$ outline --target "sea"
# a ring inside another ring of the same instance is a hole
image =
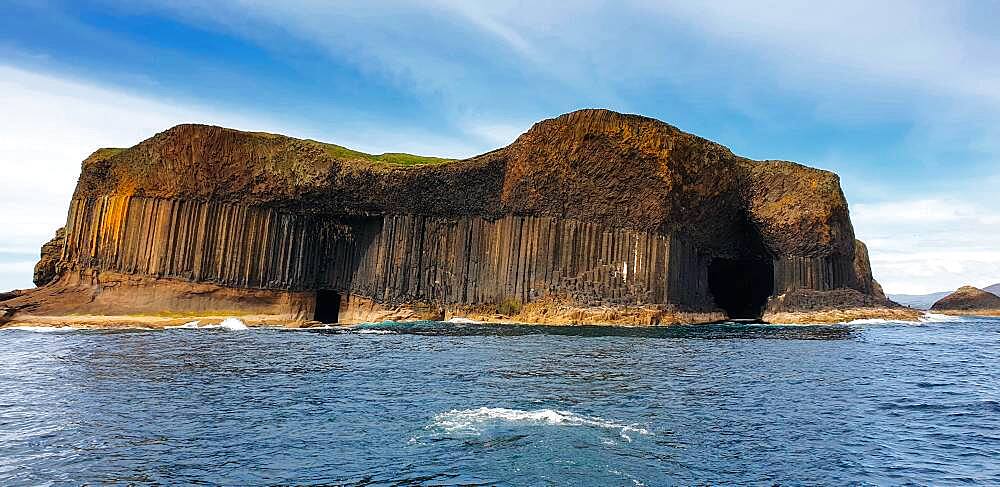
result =
[[[526,326],[428,322],[367,324],[352,328],[296,330],[227,326],[159,330],[93,331],[37,328],[0,330],[0,485],[566,485],[605,486],[706,485],[1000,485],[1000,320],[927,315],[919,322],[865,321],[823,326],[730,323],[652,328]]]

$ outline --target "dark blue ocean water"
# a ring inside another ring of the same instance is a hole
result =
[[[160,484],[545,485],[899,485],[1000,484],[1000,320],[966,319],[952,322],[859,324],[816,327],[720,325],[655,329],[521,327],[441,324],[377,325],[351,332],[184,330],[115,332],[62,332],[0,331],[0,485]]]

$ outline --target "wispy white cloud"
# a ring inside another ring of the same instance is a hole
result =
[[[79,170],[80,162],[98,147],[127,147],[171,126],[181,122],[227,123],[239,126],[257,126],[240,117],[203,108],[175,105],[166,100],[157,101],[76,81],[0,65],[0,102],[6,115],[0,119],[0,162],[4,175],[0,180],[0,211],[8,224],[19,231],[5,234],[0,247],[20,251],[34,249],[61,225]]]
[[[181,0],[147,6],[193,23],[224,29],[271,49],[288,48],[288,37],[320,47],[329,58],[350,64],[428,98],[429,102],[461,115],[503,112],[507,104],[529,111],[531,106],[543,107],[529,116],[552,115],[552,107],[602,106],[646,113],[657,107],[646,102],[653,91],[667,96],[710,97],[708,106],[724,105],[749,117],[772,125],[794,124],[761,103],[782,98],[806,99],[816,120],[854,124],[892,120],[914,122],[914,140],[922,140],[954,124],[940,118],[944,111],[959,111],[969,139],[990,140],[968,131],[983,131],[1000,121],[1000,50],[992,40],[995,33],[970,29],[968,8],[961,2],[896,1],[874,3],[857,0],[823,3],[780,0],[762,5],[755,2],[700,2],[629,0],[613,4],[596,0],[575,2],[570,10],[563,2],[541,0],[531,1],[468,2],[457,0],[369,2],[343,2],[222,0],[209,4]],[[494,94],[505,103],[495,103]]]
[[[887,292],[916,294],[950,290],[966,284],[984,286],[1000,282],[1000,207],[984,202],[974,202],[952,198],[923,198],[852,206],[852,217],[857,233],[869,246],[873,268]]]
[[[860,225],[878,224],[883,225],[903,224],[908,225],[915,223],[928,226],[939,224],[947,224],[951,225],[959,223],[971,226],[987,226],[1000,225],[1000,210],[985,208],[967,201],[929,198],[886,202],[874,204],[856,204],[852,209],[853,220]]]
[[[5,228],[0,243],[0,249],[9,253],[36,255],[41,244],[51,238],[56,228],[64,224],[69,200],[79,172],[80,162],[96,148],[130,146],[155,133],[183,121],[245,123],[241,120],[202,109],[178,106],[165,101],[156,101],[79,82],[0,65],[0,106],[4,106],[4,116],[0,118],[0,165],[4,174],[0,181],[0,210]],[[0,263],[0,288],[31,287],[31,266],[26,261]]]
[[[478,3],[448,0],[436,0],[432,3],[456,13],[462,18],[471,22],[483,30],[494,35],[508,45],[517,53],[525,58],[537,63],[542,61],[538,47],[527,39],[504,19],[520,11],[523,19],[524,5],[505,4],[500,2]]]
[[[801,79],[808,77],[810,82],[799,87],[807,90],[827,87],[874,88],[883,93],[886,87],[896,92],[923,88],[946,96],[959,95],[1000,101],[1000,86],[996,82],[1000,73],[996,62],[981,62],[996,54],[997,48],[992,40],[970,28],[966,12],[961,2],[899,1],[868,2],[861,0],[819,3],[781,0],[768,3],[766,7],[754,2],[698,3],[680,1],[662,2],[646,2],[649,8],[683,20],[709,35],[737,46],[748,54],[763,58],[779,70],[776,74]]]

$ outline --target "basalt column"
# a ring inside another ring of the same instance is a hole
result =
[[[334,269],[329,276],[333,287],[393,304],[415,301],[471,305],[497,303],[510,299],[526,302],[549,295],[571,298],[582,305],[651,304],[674,303],[693,307],[705,305],[708,301],[706,261],[693,247],[679,238],[632,231],[604,229],[598,225],[546,217],[507,217],[494,221],[476,217],[450,219],[408,215],[386,216],[381,224],[361,224],[353,228],[354,250],[350,253],[349,274]]]
[[[71,205],[66,228],[66,241],[63,260],[77,267],[159,277],[170,277],[244,288],[285,289],[315,289],[320,284],[334,248],[346,230],[338,221],[312,215],[301,215],[280,212],[267,208],[190,200],[119,196],[104,197],[74,200]]]
[[[266,208],[187,200],[118,196],[73,200],[68,220],[63,260],[79,268],[207,282],[238,288],[320,290],[357,295],[394,305],[416,302],[469,305],[498,303],[510,299],[527,302],[546,296],[561,296],[587,306],[660,304],[671,303],[692,307],[710,306],[707,260],[684,239],[548,217],[507,217],[492,221],[480,217],[446,218],[411,215],[343,218],[289,213]]]

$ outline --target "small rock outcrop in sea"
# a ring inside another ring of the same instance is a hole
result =
[[[1000,297],[989,292],[970,286],[963,286],[951,294],[939,300],[931,307],[931,311],[946,313],[967,314],[982,314],[993,315],[1000,314]]]
[[[601,110],[582,110],[538,123],[508,146],[460,162],[400,154],[370,155],[315,141],[201,125],[179,125],[127,149],[101,149],[84,161],[62,238],[46,244],[35,282],[46,285],[15,300],[40,313],[126,314],[156,312],[255,314],[324,322],[461,317],[541,322],[670,323],[845,308],[893,308],[872,275],[865,246],[856,240],[837,175],[787,161],[754,161],[734,155],[729,149],[653,119]]]

